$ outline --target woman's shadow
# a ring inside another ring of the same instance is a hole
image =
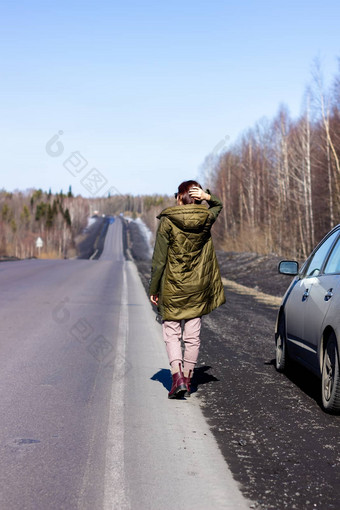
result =
[[[220,381],[216,377],[206,372],[212,367],[205,365],[200,367],[195,368],[193,376],[191,382],[191,393],[196,392],[199,386],[205,384],[216,381]],[[169,369],[161,369],[151,377],[151,380],[161,382],[168,392],[170,391],[172,385],[172,381],[171,372]]]

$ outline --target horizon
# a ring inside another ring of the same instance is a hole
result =
[[[189,1],[184,5],[177,0],[170,5],[149,1],[142,5],[135,0],[122,3],[100,0],[97,4],[61,1],[56,5],[34,0],[29,3],[12,2],[1,7],[1,52],[4,78],[1,85],[2,110],[1,137],[3,144],[1,159],[3,171],[2,186],[9,192],[30,189],[67,189],[71,185],[74,193],[88,198],[115,193],[126,195],[171,195],[181,181],[191,178],[201,181],[205,158],[212,153],[217,154],[236,143],[241,136],[263,118],[271,121],[283,103],[293,119],[298,119],[302,111],[304,94],[309,83],[314,59],[320,59],[326,90],[338,72],[339,44],[337,38],[340,5],[332,0],[322,6],[316,1],[257,2],[227,3],[217,0],[208,4]]]

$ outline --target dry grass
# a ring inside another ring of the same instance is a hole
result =
[[[282,299],[281,297],[272,296],[257,290],[257,289],[244,286],[233,281],[227,279],[223,277],[222,280],[224,286],[235,292],[239,294],[246,295],[254,297],[256,301],[276,309],[280,306]]]

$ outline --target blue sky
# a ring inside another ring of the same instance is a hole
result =
[[[173,193],[182,180],[200,177],[200,168],[206,156],[223,140],[233,143],[241,133],[263,117],[273,118],[282,102],[287,105],[293,118],[300,114],[304,90],[311,80],[311,67],[315,57],[320,58],[326,84],[338,73],[340,3],[333,0],[237,1],[161,1],[111,0],[85,1],[14,1],[0,3],[0,41],[1,75],[0,86],[1,186],[7,190],[37,188],[67,191],[70,184],[75,193],[96,197],[110,189],[132,194]],[[49,141],[60,132],[57,146]]]

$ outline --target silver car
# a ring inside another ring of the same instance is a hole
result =
[[[296,360],[321,378],[321,387],[322,405],[326,411],[334,413],[340,412],[340,385],[339,364],[340,330],[340,224],[327,234],[314,250],[300,269],[296,261],[281,261],[279,265],[279,273],[295,276],[284,296],[278,313],[275,332],[276,350],[276,367],[278,371],[284,371],[291,358]]]

